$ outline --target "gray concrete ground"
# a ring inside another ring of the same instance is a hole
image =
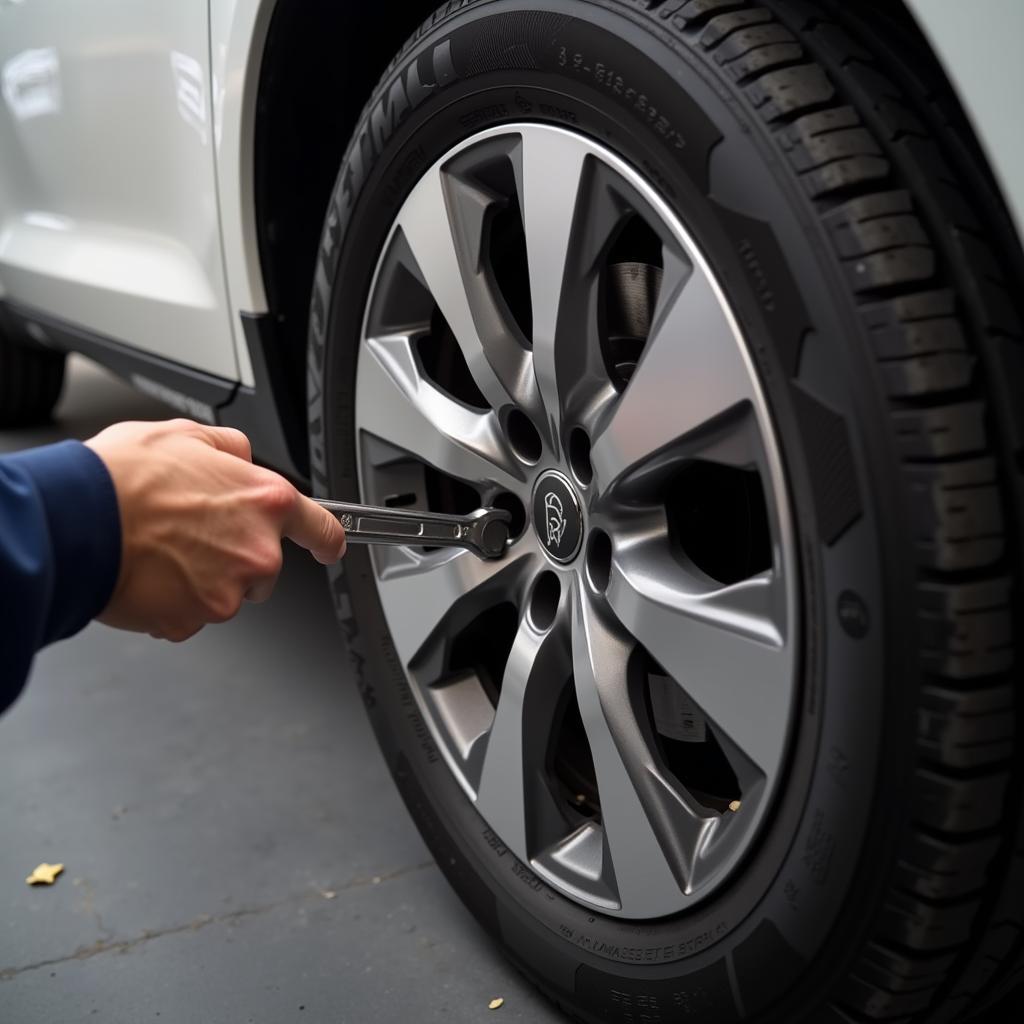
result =
[[[92,1021],[119,1022],[383,1022],[558,1021],[563,1019],[504,960],[447,886],[409,820],[381,759],[339,646],[322,569],[293,549],[274,598],[180,647],[95,626],[38,656],[28,690],[0,724],[0,1021],[9,1024]],[[167,417],[168,411],[77,359],[53,427],[0,435],[0,452],[69,436],[86,437],[114,419]],[[42,861],[65,863],[66,871],[53,888],[28,888],[24,877]],[[487,1002],[498,995],[506,1002],[492,1014]]]
[[[4,1024],[186,1022],[366,1024],[370,1022],[556,1022],[564,1020],[502,958],[447,886],[411,824],[384,767],[339,647],[321,569],[293,549],[272,602],[246,607],[238,619],[179,647],[95,626],[38,656],[28,692],[0,722],[0,1021]],[[53,427],[0,435],[0,452],[71,436],[85,438],[115,419],[166,417],[170,412],[77,358]],[[23,879],[41,861],[66,863],[66,871],[53,888],[28,888]],[[992,1024],[1020,1019],[1020,1008],[1007,1004],[986,1018]],[[492,1014],[486,1004],[498,995],[506,1002]]]

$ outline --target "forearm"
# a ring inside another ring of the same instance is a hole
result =
[[[121,553],[121,532],[116,495],[107,469],[97,455],[79,442],[66,442],[0,458],[0,674],[0,711],[16,698],[22,687],[35,652],[46,644],[77,632],[106,606],[118,577]]]

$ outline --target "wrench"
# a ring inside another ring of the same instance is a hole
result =
[[[438,547],[460,547],[469,550],[482,559],[497,559],[504,555],[509,537],[510,513],[504,509],[482,508],[461,516],[414,510],[372,506],[314,498],[319,505],[336,516],[345,530],[348,543],[404,545],[424,545]]]

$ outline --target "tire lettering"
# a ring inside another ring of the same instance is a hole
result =
[[[727,923],[723,921],[695,936],[677,943],[648,947],[639,946],[635,947],[611,943],[565,927],[561,928],[561,934],[580,948],[612,960],[629,963],[662,963],[690,956],[710,946],[729,930]]]
[[[483,830],[482,834],[486,843],[495,853],[499,857],[504,857],[508,850],[498,836],[490,829],[487,828]]]
[[[544,883],[518,860],[515,860],[512,865],[512,870],[514,875],[535,892],[541,892],[544,887]]]
[[[811,821],[809,833],[804,846],[802,861],[811,878],[817,885],[822,886],[826,883],[831,865],[835,844],[834,836],[826,829],[825,814],[820,808],[815,811]]]
[[[351,208],[364,183],[368,167],[390,138],[399,124],[432,94],[458,78],[452,59],[451,41],[446,39],[436,46],[429,55],[432,81],[421,76],[421,65],[424,55],[413,60],[396,78],[389,89],[383,94],[362,124],[352,145],[348,160],[348,169],[343,189],[347,206]]]
[[[684,149],[686,142],[682,134],[674,128],[671,121],[652,104],[647,94],[628,85],[622,74],[602,61],[591,61],[580,51],[570,52],[563,45],[559,50],[557,62],[560,67],[567,68],[590,79],[613,95],[622,99],[640,115],[674,149]]]
[[[509,117],[509,109],[503,104],[491,104],[466,113],[459,117],[459,123],[465,127],[471,128],[479,124]]]

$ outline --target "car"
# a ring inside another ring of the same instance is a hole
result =
[[[67,352],[82,352],[192,419],[245,429],[257,457],[325,497],[459,514],[487,505],[511,514],[508,551],[495,562],[427,545],[354,549],[330,573],[331,594],[363,701],[404,802],[453,888],[516,965],[578,1021],[947,1022],[970,1020],[1024,977],[1024,741],[1021,670],[1024,341],[1022,334],[1024,159],[1018,115],[1024,7],[1013,1],[862,0],[464,0],[351,5],[318,0],[0,0],[0,421],[18,426],[49,416],[60,393]]]

